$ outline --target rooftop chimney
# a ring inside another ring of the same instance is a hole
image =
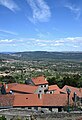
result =
[[[38,94],[38,98],[41,99],[42,99],[42,94]]]

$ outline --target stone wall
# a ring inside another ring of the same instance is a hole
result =
[[[27,117],[29,120],[78,120],[78,119],[82,120],[82,112],[74,112],[66,113],[68,112],[57,113],[53,112],[55,113],[48,113],[44,114],[46,113],[36,112],[31,110],[19,109],[7,109],[9,110],[5,109],[6,110],[0,110],[0,117],[2,115],[6,115],[4,116],[8,119],[6,120],[9,120],[14,117],[20,117],[21,119],[22,120],[26,120]]]
[[[55,114],[51,113],[53,114],[40,114],[33,116],[36,118],[38,119],[36,120],[78,120],[78,119],[82,120],[82,113],[53,113]]]

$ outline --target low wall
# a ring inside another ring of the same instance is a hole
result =
[[[49,120],[76,120],[81,119],[82,120],[82,113],[53,113],[49,114],[42,114],[34,115],[36,119],[37,117],[37,120],[46,120],[44,119]]]
[[[45,113],[35,112],[30,110],[20,109],[10,109],[6,110],[7,109],[3,110],[0,110],[0,116],[3,115],[8,119],[6,120],[9,120],[14,117],[18,117],[22,119],[20,120],[26,120],[26,118],[29,120],[76,120],[81,119],[82,120],[82,112],[74,112],[66,113],[68,112],[56,113]]]

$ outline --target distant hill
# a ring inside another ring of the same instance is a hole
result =
[[[10,53],[12,52],[6,53],[0,53],[0,59],[9,59],[24,60],[36,60],[51,59],[57,59],[66,60],[64,59],[69,60],[82,60],[82,52],[54,52],[40,51],[35,51],[33,52],[20,52]]]

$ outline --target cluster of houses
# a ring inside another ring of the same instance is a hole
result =
[[[0,108],[23,108],[28,109],[41,111],[56,112],[60,112],[64,111],[65,108],[71,106],[80,106],[81,108],[82,96],[82,88],[77,88],[65,85],[61,90],[57,85],[53,85],[49,86],[47,81],[45,77],[43,76],[38,76],[40,77],[30,79],[26,81],[26,84],[13,83],[9,84],[0,84]]]

